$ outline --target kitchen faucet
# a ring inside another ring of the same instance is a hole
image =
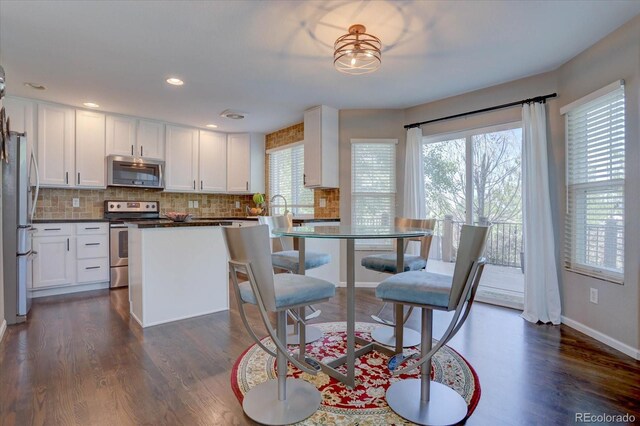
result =
[[[272,203],[273,203],[276,198],[282,198],[282,201],[283,199],[285,205],[284,207],[285,209],[283,215],[285,215],[285,216],[289,213],[288,206],[286,198],[283,195],[277,194],[270,199],[270,208],[273,209]]]

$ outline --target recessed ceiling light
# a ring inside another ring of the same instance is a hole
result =
[[[83,105],[89,108],[99,108],[99,105],[96,103],[90,102],[87,102],[83,103]]]
[[[214,124],[207,124],[206,127],[211,128],[217,128],[218,126]]]
[[[235,111],[228,109],[219,114],[222,117],[237,120],[243,119],[245,118],[247,114],[243,112],[239,111]]]
[[[29,82],[25,82],[24,85],[33,89],[40,90],[45,90],[46,88],[46,87],[37,83]]]
[[[178,78],[173,77],[166,79],[166,82],[172,85],[179,86],[183,85],[184,84],[183,80],[182,80]]]

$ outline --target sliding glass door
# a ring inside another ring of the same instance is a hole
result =
[[[425,200],[428,216],[438,219],[435,237],[433,241],[428,270],[450,274],[453,270],[461,226],[465,223],[491,226],[485,254],[489,264],[485,269],[478,296],[480,300],[520,308],[523,300],[522,229],[522,190],[521,169],[522,131],[519,123],[474,130],[463,133],[424,138],[423,155],[425,174]]]

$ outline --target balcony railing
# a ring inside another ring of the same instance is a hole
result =
[[[482,221],[477,223],[492,225],[490,229],[484,254],[490,264],[502,266],[521,268],[522,264],[523,241],[522,234],[522,223],[512,222],[492,222]],[[437,220],[430,254],[431,258],[448,262],[455,262],[461,228],[464,222],[453,220],[452,216],[446,215],[444,220]]]

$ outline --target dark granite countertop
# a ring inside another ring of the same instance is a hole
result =
[[[325,222],[339,222],[341,218],[299,218],[293,217],[293,223],[295,224]],[[198,220],[215,220],[238,221],[242,220],[253,221],[257,221],[259,217],[253,216],[248,217],[208,217],[198,218]]]
[[[134,226],[140,229],[157,228],[186,227],[195,227],[218,226],[229,226],[233,223],[228,220],[220,220],[194,219],[183,222],[176,222],[166,219],[157,220],[131,221],[125,222],[128,226]]]
[[[109,220],[102,218],[97,219],[35,219],[31,222],[35,224],[48,223],[96,223],[109,222]]]

